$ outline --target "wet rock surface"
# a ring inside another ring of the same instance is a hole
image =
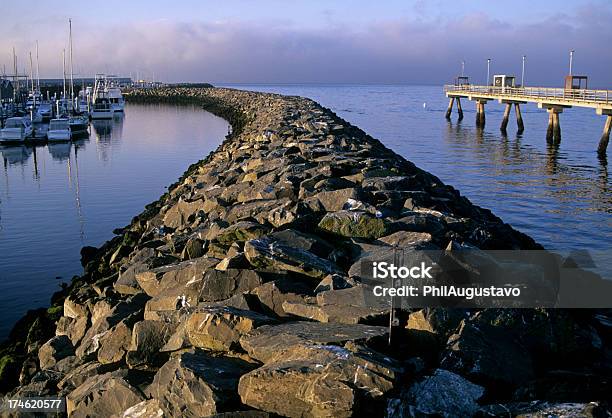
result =
[[[397,247],[418,261],[432,248],[477,270],[492,267],[485,257],[467,260],[455,257],[457,248],[496,249],[542,249],[530,238],[514,230],[487,210],[473,205],[456,191],[309,99],[214,88],[169,88],[129,93],[128,100],[197,104],[231,122],[232,131],[216,151],[194,165],[160,197],[100,248],[87,247],[81,252],[84,273],[52,298],[52,307],[28,312],[0,348],[0,391],[8,396],[67,396],[69,412],[74,416],[217,416],[221,417],[312,416],[608,416],[612,378],[612,313],[608,311],[426,308],[400,312],[389,344],[389,306],[372,304],[365,296],[372,288],[363,279],[360,265],[366,260],[389,256]]]

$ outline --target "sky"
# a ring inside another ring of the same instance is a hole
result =
[[[312,0],[136,1],[106,0],[102,2],[65,1],[57,2],[30,0],[26,2],[0,2],[0,73],[5,65],[9,73],[13,69],[12,47],[17,51],[19,73],[29,72],[29,52],[36,59],[36,43],[38,39],[41,77],[62,77],[62,48],[68,48],[68,18],[72,18],[74,68],[77,76],[91,76],[97,72],[174,82],[251,83],[328,83],[441,84],[449,82],[461,72],[461,62],[465,61],[465,72],[477,85],[486,82],[487,58],[491,58],[491,74],[514,74],[520,80],[522,56],[526,56],[525,85],[560,86],[569,69],[569,50],[574,49],[574,73],[587,74],[592,88],[612,88],[612,0],[563,0],[514,0],[510,2],[483,0],[390,0],[386,1]]]

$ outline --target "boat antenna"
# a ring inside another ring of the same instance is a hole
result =
[[[70,87],[71,99],[71,103],[74,102],[74,95],[73,74],[73,58],[72,37],[72,32],[71,19],[69,19],[69,49],[70,71]]]
[[[37,89],[40,93],[40,82],[39,63],[39,48],[38,39],[36,42],[36,63],[37,61],[36,69],[37,85]]]

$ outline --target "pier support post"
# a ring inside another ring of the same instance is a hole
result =
[[[546,136],[546,141],[549,143],[553,142],[553,114],[549,109],[549,118]]]
[[[521,134],[524,130],[524,125],[519,103],[514,103],[515,109],[517,123],[517,127],[518,127],[517,133]]]
[[[480,128],[484,128],[485,124],[485,105],[486,101],[477,100],[476,124],[476,126]]]
[[[598,154],[601,156],[605,156],[610,137],[610,135],[612,128],[612,115],[608,115],[606,119],[602,136],[599,143],[598,150]]]
[[[559,113],[557,112],[553,112],[553,143],[558,144],[560,143],[561,139],[561,132],[559,120]]]
[[[506,103],[500,130],[501,130],[501,132],[505,134],[507,130],[507,125],[508,125],[511,108],[512,105],[509,102],[507,105]]]
[[[546,138],[548,142],[559,144],[561,140],[561,130],[559,120],[559,114],[562,113],[563,109],[558,107],[550,107],[546,110],[549,114],[549,121],[548,125]]]
[[[449,104],[445,115],[446,119],[450,119],[455,98],[451,97],[449,101]]]
[[[456,99],[457,107],[458,119],[460,122],[463,118],[463,112],[461,104],[460,99],[458,96]]]

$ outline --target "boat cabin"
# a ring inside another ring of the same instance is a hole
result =
[[[569,75],[565,77],[565,89],[569,90],[582,89],[588,89],[588,76],[573,75]]]

